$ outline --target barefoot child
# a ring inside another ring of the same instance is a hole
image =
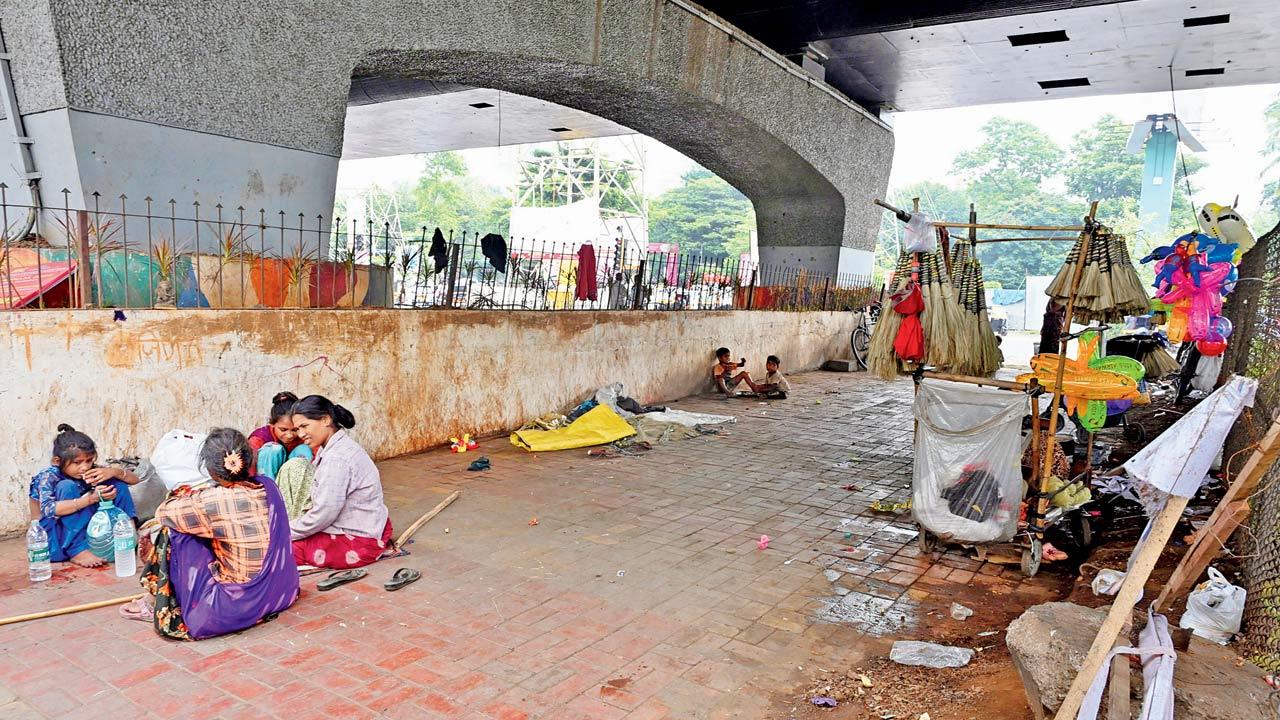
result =
[[[312,451],[298,436],[292,420],[292,408],[299,398],[291,392],[283,391],[273,397],[268,424],[254,430],[248,437],[248,443],[256,454],[255,464],[251,469],[251,475],[262,475],[275,479],[280,468],[288,459],[303,458],[309,462],[313,455]]]
[[[137,518],[129,487],[140,482],[140,478],[128,471],[118,468],[95,467],[97,452],[94,440],[66,424],[61,424],[54,442],[51,465],[33,477],[29,490],[33,519],[37,519],[49,537],[50,559],[56,562],[68,561],[84,567],[97,567],[106,563],[89,551],[87,529],[101,499],[112,500],[116,507],[132,518]]]
[[[712,379],[718,391],[724,395],[733,396],[738,384],[744,383],[751,388],[752,392],[756,392],[756,387],[750,378],[749,373],[745,371],[736,373],[734,372],[745,365],[745,358],[741,361],[736,363],[731,360],[731,351],[725,347],[720,347],[715,352],[717,361],[712,370]]]
[[[785,399],[791,390],[788,380],[780,371],[780,359],[774,355],[769,355],[766,360],[766,374],[762,382],[755,386],[756,392],[762,397],[773,399]]]

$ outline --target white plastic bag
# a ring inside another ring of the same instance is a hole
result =
[[[940,380],[923,379],[913,406],[917,424],[913,473],[913,516],[918,523],[943,540],[979,543],[1005,541],[1015,536],[1023,484],[1021,469],[1021,423],[1030,403],[1025,394]]]
[[[206,438],[205,434],[193,433],[182,430],[172,430],[163,436],[156,446],[150,459],[156,473],[169,491],[181,486],[198,484],[207,480],[209,476],[200,469],[198,458],[200,448]]]
[[[1231,584],[1217,569],[1212,567],[1208,569],[1209,579],[1196,587],[1189,595],[1186,610],[1179,624],[1181,628],[1192,630],[1194,634],[1224,645],[1239,631],[1247,593],[1244,588]]]
[[[904,233],[903,250],[907,252],[924,252],[931,253],[937,251],[937,238],[935,229],[925,212],[915,212],[907,223]]]
[[[1111,569],[1101,569],[1091,583],[1092,592],[1097,596],[1106,596],[1115,595],[1118,591],[1127,573],[1122,571]]]

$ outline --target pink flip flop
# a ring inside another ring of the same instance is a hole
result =
[[[141,597],[119,607],[119,613],[123,618],[145,622],[152,622],[154,619],[154,608]]]

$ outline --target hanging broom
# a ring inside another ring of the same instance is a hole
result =
[[[886,303],[874,328],[869,343],[867,365],[870,373],[884,380],[892,380],[897,376],[902,368],[895,354],[893,345],[902,323],[902,316],[896,312]],[[889,293],[891,295],[903,287],[911,279],[911,254],[906,252],[900,252]]]

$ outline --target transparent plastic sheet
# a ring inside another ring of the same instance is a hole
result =
[[[913,516],[920,525],[943,540],[978,543],[1007,541],[1015,535],[1023,488],[1020,460],[1022,450],[1021,423],[1029,408],[1029,398],[1022,393],[925,378],[920,385],[912,408],[917,422],[913,476]]]

